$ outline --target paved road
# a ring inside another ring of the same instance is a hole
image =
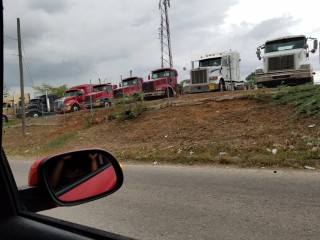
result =
[[[42,212],[43,214],[121,234],[139,239],[195,239],[285,239],[320,239],[320,172],[303,170],[299,171],[287,170],[278,170],[275,174],[273,170],[259,169],[242,169],[203,167],[190,167],[147,165],[124,165],[125,183],[119,191],[106,198],[76,207],[60,208]],[[24,161],[11,161],[19,186],[26,184],[27,170],[31,163]]]

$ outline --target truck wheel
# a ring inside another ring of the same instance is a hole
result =
[[[33,118],[37,118],[41,115],[37,112],[32,112],[31,115]]]
[[[167,96],[172,97],[173,97],[173,92],[171,88],[167,88],[165,92],[165,97],[169,97]]]
[[[73,113],[74,112],[79,111],[80,110],[80,106],[78,104],[74,104],[71,109]]]
[[[220,80],[219,85],[219,91],[226,91],[225,82],[222,80]]]
[[[6,115],[2,115],[2,121],[4,122],[8,122],[9,120],[7,116]]]

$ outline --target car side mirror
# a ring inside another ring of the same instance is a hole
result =
[[[29,174],[29,186],[39,186],[45,190],[46,190],[52,200],[57,204],[61,206],[71,206],[94,200],[112,194],[120,188],[123,182],[123,175],[121,167],[115,158],[109,153],[101,149],[87,149],[83,150],[68,152],[43,158],[36,161],[31,168]]]

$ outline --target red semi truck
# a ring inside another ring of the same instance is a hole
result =
[[[127,96],[135,96],[138,98],[142,92],[142,90],[143,78],[139,77],[129,77],[122,80],[122,87],[120,83],[119,86],[119,87],[114,90],[113,93],[115,99],[121,98]]]
[[[85,99],[84,106],[85,108],[89,108],[94,107],[92,108],[99,107],[103,107],[110,104],[112,102],[109,100],[113,99],[113,92],[115,88],[116,90],[117,85],[113,85],[110,83],[105,83],[101,84],[97,84],[92,88],[92,92],[89,93],[85,95]]]
[[[145,98],[156,97],[171,97],[175,95],[175,89],[177,86],[177,80],[178,74],[177,70],[176,70],[172,68],[163,68],[159,69],[154,69],[151,73],[148,77],[148,81],[143,82],[142,87],[143,93],[144,91],[144,96]]]
[[[91,92],[94,85],[95,84],[82,84],[84,85],[80,85],[74,86],[70,88],[65,92],[65,96],[56,100],[54,106],[55,113],[63,113],[74,112],[83,109],[83,104],[85,100],[85,96]]]

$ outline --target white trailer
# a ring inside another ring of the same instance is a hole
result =
[[[245,89],[244,81],[240,80],[240,54],[235,51],[229,51],[227,52],[214,53],[203,56],[199,59],[191,62],[192,68],[190,71],[190,80],[186,80],[183,84],[183,91],[186,93],[192,93],[212,91],[220,91],[240,89]]]
[[[267,87],[274,87],[281,84],[290,85],[298,85],[306,83],[313,83],[313,75],[315,74],[313,71],[312,65],[309,60],[309,52],[314,53],[317,51],[318,42],[316,38],[308,38],[304,35],[292,35],[290,36],[285,36],[268,40],[262,45],[258,47],[256,53],[259,60],[263,60],[261,65],[256,70],[255,82],[259,85]],[[313,41],[313,49],[309,51],[308,40]],[[264,49],[264,54],[262,57],[261,50]]]

